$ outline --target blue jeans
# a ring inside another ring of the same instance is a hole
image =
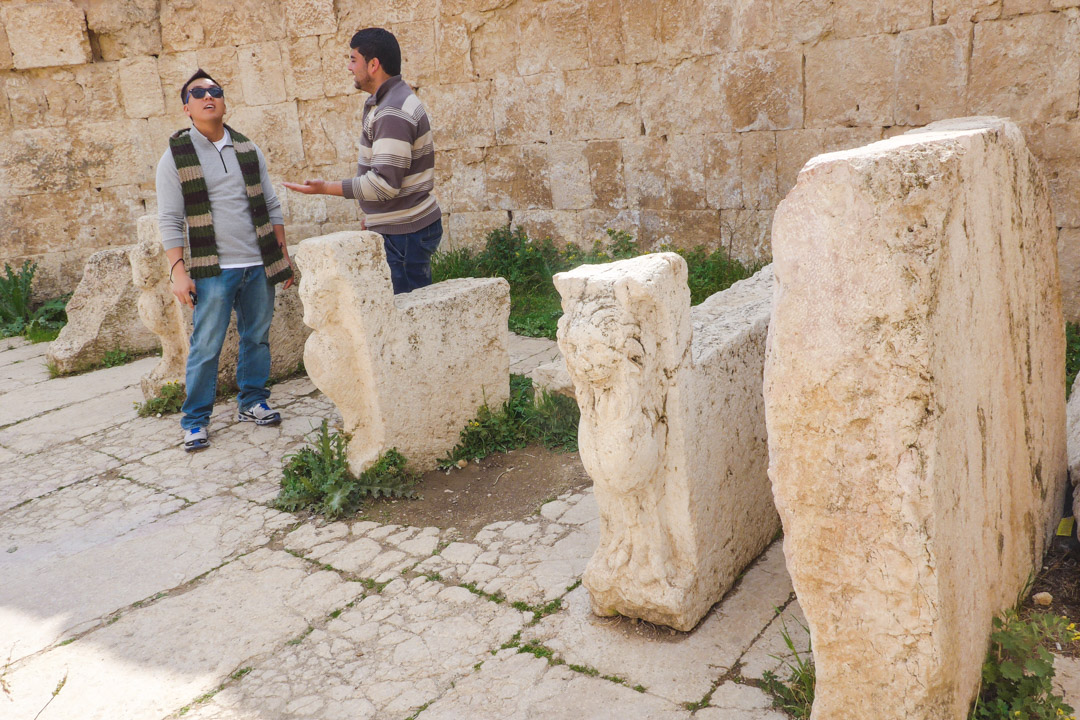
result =
[[[235,308],[239,338],[239,353],[236,373],[239,407],[245,409],[270,397],[267,385],[270,369],[269,331],[274,309],[275,288],[268,280],[263,265],[243,268],[223,269],[220,275],[195,280],[197,299],[194,315],[194,323],[186,369],[186,399],[182,407],[181,427],[186,430],[196,427],[206,428],[209,422],[215,397],[219,358],[232,313]]]
[[[405,293],[431,284],[430,258],[439,245],[442,235],[441,219],[436,222],[413,233],[397,234],[384,234],[384,247],[391,274],[394,294]]]

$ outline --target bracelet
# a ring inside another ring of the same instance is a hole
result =
[[[171,265],[169,273],[169,279],[171,283],[173,279],[173,270],[177,264],[184,261],[184,258],[181,257]]]

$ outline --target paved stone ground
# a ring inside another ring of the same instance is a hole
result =
[[[287,418],[278,429],[235,424],[231,405],[221,404],[211,424],[212,449],[190,456],[179,450],[177,418],[137,418],[138,380],[157,359],[65,379],[48,380],[42,345],[0,339],[0,719],[139,720],[180,717],[222,720],[404,718],[613,718],[781,720],[765,693],[739,681],[778,667],[785,625],[803,647],[806,641],[779,543],[770,548],[692,634],[592,616],[579,578],[597,540],[597,508],[590,491],[569,493],[543,506],[538,517],[492,523],[470,538],[449,529],[404,527],[357,521],[316,526],[268,507],[278,488],[281,457],[303,445],[303,436],[324,418],[338,419],[332,404],[304,377],[275,385],[272,400]],[[552,359],[553,345],[523,338],[512,343],[512,366],[517,373]],[[1061,670],[1080,682],[1080,667],[1072,663]]]

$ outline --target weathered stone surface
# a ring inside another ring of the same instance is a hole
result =
[[[88,29],[93,32],[102,58],[106,60],[114,60],[129,57],[158,55],[162,50],[158,0],[92,0],[86,3],[79,3],[86,9],[86,21]]]
[[[0,9],[0,21],[4,25],[12,54],[14,68],[19,69],[85,64],[92,61],[92,57],[83,10],[76,5],[68,2],[39,2],[35,3],[6,3]]]
[[[239,47],[237,51],[237,57],[244,100],[246,105],[267,105],[284,102],[286,98],[286,88],[281,55],[278,42],[266,42]]]
[[[1070,474],[1073,479],[1074,493],[1073,516],[1080,517],[1077,512],[1080,507],[1080,492],[1077,487],[1080,483],[1080,431],[1080,392],[1075,391],[1070,394],[1067,406],[1067,442],[1068,466]],[[1076,378],[1074,378],[1074,388],[1080,390],[1075,384]]]
[[[161,360],[141,382],[143,394],[148,399],[155,396],[163,384],[176,383],[183,385],[192,325],[192,311],[185,306],[181,306],[172,293],[168,275],[169,265],[162,246],[156,216],[145,216],[139,220],[139,242],[131,251],[130,256],[134,285],[142,290],[138,300],[139,314],[145,326],[157,335],[162,347]],[[276,288],[274,316],[270,327],[271,378],[285,377],[295,372],[303,356],[304,342],[310,332],[301,322],[302,308],[296,288],[285,290],[279,284]],[[239,341],[234,314],[230,322],[219,360],[218,385],[222,388],[235,387],[235,372],[239,349]]]
[[[1056,524],[1065,484],[1064,342],[1054,229],[1045,182],[1015,125],[992,117],[943,122],[857,150],[818,157],[807,165],[775,216],[773,239],[776,294],[764,375],[772,487],[784,526],[788,568],[813,635],[817,675],[815,718],[931,718],[964,716],[976,690],[992,616],[1015,601]]]
[[[335,14],[333,0],[285,0],[284,4],[287,25],[290,37],[297,38],[317,35],[332,34],[337,31],[337,19]]]
[[[294,39],[282,43],[281,51],[284,68],[284,79],[287,97],[291,99],[310,100],[324,97],[322,67],[322,57],[318,38],[313,36]]]
[[[968,89],[968,106],[971,113],[998,114],[1016,119],[1044,122],[1075,110],[1077,93],[1080,89],[1080,27],[1074,22],[1065,22],[1059,13],[1043,13],[975,24],[971,61],[971,77]]]
[[[165,107],[156,59],[152,57],[135,57],[122,60],[118,67],[118,83],[126,114],[130,118],[143,118],[165,114]]]
[[[671,252],[600,265],[584,266],[554,276],[566,312],[559,324],[559,341],[581,410],[579,445],[583,464],[594,481],[602,519],[600,545],[583,576],[597,614],[635,617],[690,631],[714,603],[731,587],[739,573],[767,546],[779,527],[766,475],[767,453],[760,382],[772,292],[771,269],[736,285],[690,310],[685,261]],[[700,428],[722,428],[725,432],[703,433]]]
[[[85,266],[82,279],[66,306],[68,321],[56,339],[50,345],[48,359],[60,373],[69,373],[97,364],[112,350],[124,350],[138,354],[148,352],[160,346],[157,336],[143,325],[139,317],[137,305],[139,293],[132,282],[131,264],[128,258],[130,247],[121,247],[101,251],[91,256]]]
[[[488,147],[496,144],[492,106],[492,83],[484,81],[436,86],[421,88],[417,96],[423,102],[431,120],[436,147],[445,150],[469,147]]]
[[[953,23],[902,33],[899,37],[896,73],[896,90],[894,120],[897,125],[915,126],[964,114],[970,52],[970,32],[966,25]]]
[[[894,113],[894,80],[898,41],[896,35],[881,35],[854,39],[824,41],[808,49],[806,53],[806,126],[819,127],[839,125],[892,125]]]
[[[574,398],[575,394],[574,386],[565,363],[561,356],[555,360],[539,365],[527,375],[533,380],[534,387],[552,394],[559,394]]]
[[[342,232],[302,241],[295,254],[303,275],[300,284],[305,323],[314,330],[304,351],[305,368],[316,385],[333,400],[344,418],[345,431],[353,436],[347,449],[351,470],[359,474],[394,446],[418,468],[427,468],[456,444],[460,430],[484,403],[495,408],[508,397],[507,319],[509,311],[508,285],[504,279],[466,279],[447,281],[394,297],[381,236],[371,232]]]
[[[1065,321],[1075,323],[1080,322],[1080,229],[1070,228],[1061,228],[1058,234],[1058,260],[1062,291],[1063,312]]]

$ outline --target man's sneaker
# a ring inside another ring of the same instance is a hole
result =
[[[281,423],[281,416],[279,412],[271,409],[265,401],[252,406],[246,410],[240,410],[238,417],[239,422],[255,422],[258,426],[275,425]]]
[[[184,440],[183,444],[185,451],[190,452],[207,448],[209,445],[208,435],[205,428],[195,427],[184,431]]]

